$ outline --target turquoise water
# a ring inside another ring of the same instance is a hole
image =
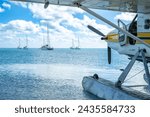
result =
[[[0,99],[57,99],[98,99],[98,98],[84,91],[81,84],[83,76],[87,76],[92,75],[96,72],[99,76],[110,80],[115,81],[121,72],[119,69],[124,69],[126,65],[127,65],[129,61],[127,56],[119,55],[117,52],[113,51],[112,58],[112,63],[110,66],[107,62],[107,49],[82,49],[78,50],[64,49],[55,49],[52,51],[36,49],[30,49],[26,50],[20,49],[0,49]],[[143,69],[141,63],[136,62],[136,67],[134,67],[134,71],[131,72],[128,77],[129,79],[133,75],[139,70]],[[130,80],[127,82],[131,83],[134,81]],[[143,83],[143,79],[140,83]],[[139,80],[135,80],[138,82],[139,83]]]

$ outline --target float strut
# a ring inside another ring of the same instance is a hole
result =
[[[132,58],[132,59],[127,66],[120,76],[119,76],[118,80],[115,85],[117,87],[121,87],[121,86],[124,81],[126,77],[130,71],[136,60],[140,53],[140,51],[138,51]]]
[[[150,76],[148,67],[147,62],[145,56],[146,50],[142,50],[141,53],[143,61],[145,71],[146,77],[147,80],[149,85],[150,85]]]

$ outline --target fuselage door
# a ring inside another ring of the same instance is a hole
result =
[[[120,31],[118,31],[118,35],[119,39],[118,37],[120,45],[123,46],[127,44],[127,35]],[[123,23],[119,18],[118,22],[118,26],[123,29],[126,30],[127,30],[127,25],[126,27],[125,23]]]

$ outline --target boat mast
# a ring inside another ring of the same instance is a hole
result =
[[[74,48],[74,39],[72,37],[72,48]]]
[[[45,44],[44,33],[43,34],[43,45],[42,46],[46,45]]]
[[[26,47],[28,47],[28,39],[26,34]]]
[[[79,35],[78,38],[78,49],[80,46]]]
[[[20,48],[20,37],[19,40],[19,44],[18,48]]]
[[[48,24],[47,25],[47,43],[50,48],[51,46],[51,45],[49,37],[49,33]]]

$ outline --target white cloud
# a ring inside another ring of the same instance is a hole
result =
[[[17,47],[19,37],[22,41],[22,45],[26,44],[24,42],[26,35],[28,35],[29,39],[33,46],[31,47],[37,47],[41,45],[34,46],[34,43],[33,43],[36,39],[37,43],[39,38],[40,40],[41,31],[40,26],[38,24],[34,24],[34,23],[30,21],[20,20],[15,20],[11,21],[5,24],[0,24],[0,31],[1,43],[1,47]],[[2,43],[7,43],[5,42],[12,43],[8,45],[9,44],[4,44]]]
[[[9,8],[11,8],[10,4],[4,2],[2,5],[3,7],[11,9]]]
[[[4,9],[0,7],[0,13],[6,11]]]
[[[51,5],[45,10],[43,7],[43,3],[42,5],[36,4],[30,4],[29,7],[32,13],[34,18],[43,19],[49,19],[49,23],[53,28],[54,29],[58,31],[63,35],[67,34],[69,36],[70,33],[70,37],[75,38],[76,38],[74,30],[70,30],[69,28],[71,27],[77,29],[77,32],[75,33],[79,33],[80,31],[80,35],[82,34],[83,39],[84,37],[89,39],[89,35],[93,36],[93,34],[94,33],[87,29],[87,25],[90,24],[96,28],[100,30],[105,34],[106,34],[113,29],[107,27],[106,25],[102,25],[97,23],[96,20],[92,19],[85,15],[84,16],[85,12],[84,11],[78,8],[69,7],[61,6],[57,6]],[[83,15],[83,19],[80,19],[76,17],[73,16],[78,14],[82,14]],[[94,35],[97,36],[95,33]],[[88,31],[88,36],[87,34]]]
[[[62,48],[65,47],[71,47],[72,41],[72,39],[74,39],[76,43],[79,36],[80,40],[80,43],[81,47],[89,47],[93,48],[102,47],[106,47],[106,42],[104,41],[100,41],[100,36],[91,31],[87,28],[87,25],[91,25],[103,32],[105,34],[106,34],[113,29],[106,26],[107,25],[98,24],[96,20],[89,17],[85,15],[85,12],[78,8],[71,7],[57,6],[51,5],[46,9],[43,8],[43,4],[35,4],[15,3],[14,1],[14,4],[19,5],[23,6],[21,7],[29,8],[29,9],[33,15],[33,17],[37,19],[41,19],[41,23],[40,24],[36,24],[30,21],[20,20],[15,20],[11,21],[6,24],[1,24],[0,28],[0,32],[1,32],[0,36],[4,38],[5,42],[7,40],[11,40],[14,46],[12,47],[17,47],[18,42],[18,38],[22,37],[23,43],[24,41],[25,36],[27,33],[29,40],[29,47],[40,47],[43,41],[43,34],[45,39],[46,37],[46,28],[47,30],[45,23],[48,23],[49,27],[50,36],[52,43],[53,46],[57,48],[58,47]],[[82,15],[82,19],[74,16],[78,16],[78,14]],[[44,20],[47,19],[49,20]],[[5,36],[8,35],[10,36]]]
[[[117,16],[113,19],[118,19],[126,21],[132,21],[136,14],[134,13],[122,13],[118,15],[115,15]]]
[[[77,8],[68,7],[62,6],[48,5],[50,6],[46,9],[44,9],[43,4],[29,4],[29,8],[33,14],[34,19],[35,18],[42,19],[57,20],[61,19],[62,20],[66,20],[70,21],[68,20],[72,19],[73,15],[79,13],[84,13],[81,9]]]
[[[27,8],[28,7],[28,3],[26,2],[13,1],[10,2],[18,6],[20,6],[24,8]]]
[[[108,26],[101,24],[96,23],[96,20],[94,19],[90,19],[88,16],[84,15],[83,21],[85,24],[86,25],[90,25],[104,33],[105,35],[109,32],[113,30],[113,29],[108,27]]]
[[[10,30],[14,32],[15,30],[15,32],[26,33],[34,33],[34,34],[38,32],[39,30],[39,25],[37,25],[30,21],[20,20],[14,20],[7,23],[8,24],[3,24],[1,28],[0,29],[2,30],[6,30],[6,31]]]

